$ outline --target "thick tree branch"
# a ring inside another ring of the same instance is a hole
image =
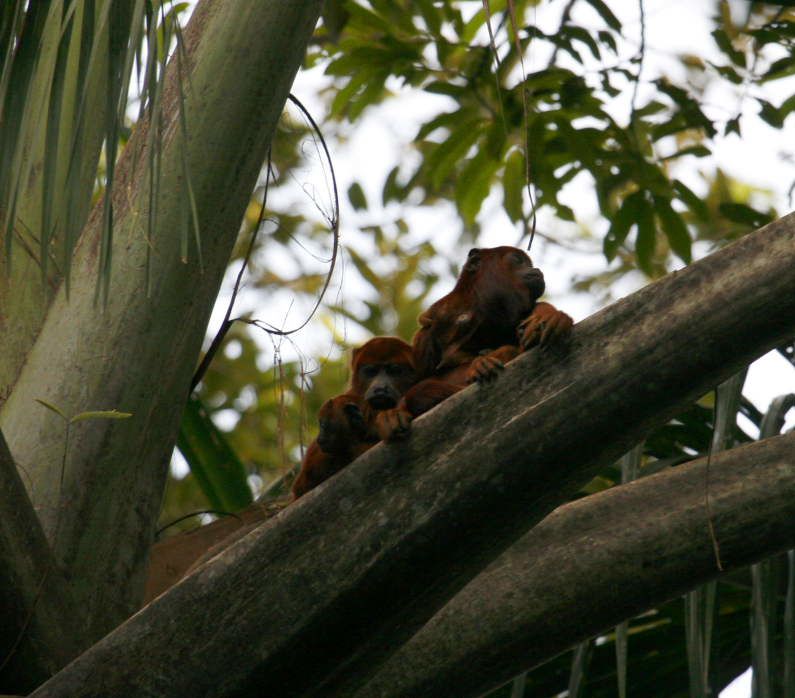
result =
[[[589,479],[597,468],[612,462],[655,426],[795,332],[795,217],[789,216],[626,298],[576,326],[568,350],[530,352],[514,361],[493,386],[467,388],[416,422],[412,437],[402,444],[377,447],[176,585],[61,671],[34,695],[55,696],[130,693],[161,696],[290,695],[348,692],[371,677],[379,659],[389,656],[477,573]],[[139,670],[145,657],[152,670]]]
[[[239,538],[243,529],[247,530],[273,516],[284,507],[285,500],[281,500],[276,503],[265,501],[258,501],[234,515],[223,517],[207,525],[169,537],[153,545],[149,555],[144,602],[148,603],[179,581],[192,566],[209,551],[217,546],[222,550]]]
[[[6,691],[29,692],[73,658],[86,644],[81,639],[81,627],[77,620],[74,605],[69,601],[65,581],[54,559],[2,434],[0,432],[0,513],[0,595],[0,686]]]
[[[450,602],[382,667],[377,677],[356,696],[434,695],[478,696],[579,642],[718,576],[704,505],[705,459],[700,460],[560,507],[510,548]],[[711,510],[726,572],[740,568],[795,545],[795,432],[722,453],[711,461],[709,486]]]
[[[198,4],[185,33],[185,56],[170,63],[163,87],[163,141],[159,156],[160,186],[150,199],[148,123],[139,124],[119,163],[113,192],[116,221],[112,250],[113,268],[107,304],[96,303],[102,206],[94,210],[75,253],[70,293],[60,290],[0,418],[14,459],[31,474],[31,496],[50,540],[57,525],[60,533],[53,547],[56,558],[65,567],[77,603],[94,638],[100,637],[136,610],[142,597],[146,555],[159,511],[168,462],[204,332],[247,203],[321,7],[321,1],[204,0]],[[59,476],[65,445],[63,423],[33,400],[43,398],[70,416],[86,410],[117,409],[134,414],[123,421],[89,420],[72,425],[62,490]],[[193,242],[186,261],[179,232],[188,220],[186,169],[195,195],[203,264]],[[153,199],[157,210],[153,236],[147,235],[147,221]],[[187,138],[180,127],[179,106],[183,99]]]

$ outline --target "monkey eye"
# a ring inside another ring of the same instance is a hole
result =
[[[405,371],[405,367],[399,364],[388,364],[386,367],[387,374],[395,376],[400,375]]]
[[[377,366],[373,364],[366,364],[360,367],[360,372],[363,377],[370,379],[374,378],[377,374],[379,370]]]
[[[532,262],[529,257],[518,251],[511,254],[512,262],[518,266],[525,265],[532,267]]]

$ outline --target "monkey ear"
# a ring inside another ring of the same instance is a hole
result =
[[[424,328],[431,326],[434,320],[431,310],[430,308],[420,314],[418,318],[418,322],[421,327]]]
[[[481,250],[477,248],[474,248],[469,251],[466,261],[464,265],[463,271],[467,272],[471,272],[475,270],[479,267],[481,259]]]

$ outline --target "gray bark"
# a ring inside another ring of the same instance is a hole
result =
[[[32,690],[69,661],[85,646],[75,608],[69,597],[65,580],[55,561],[2,434],[0,433],[0,517],[0,629],[0,685],[6,690],[25,692]]]
[[[466,389],[417,421],[406,443],[378,446],[193,573],[90,649],[34,694],[44,696],[127,694],[169,696],[196,695],[333,695],[366,683],[375,669],[488,563],[584,484],[599,467],[608,464],[689,403],[795,333],[795,216],[789,216],[626,298],[576,326],[569,347],[527,353],[513,362],[494,385]]]
[[[154,237],[148,240],[145,227],[149,210],[147,124],[139,125],[120,162],[113,193],[116,219],[112,252],[114,262],[108,304],[96,303],[101,209],[94,209],[74,256],[70,291],[60,288],[0,419],[16,463],[30,474],[30,494],[59,563],[66,569],[74,596],[94,639],[101,636],[135,611],[142,597],[146,555],[160,506],[167,466],[206,325],[248,201],[288,93],[319,14],[321,1],[293,2],[286,0],[205,0],[198,5],[184,34],[188,65],[182,66],[188,139],[182,137],[177,109],[180,99],[176,61],[169,66],[164,87],[162,163]],[[116,409],[134,414],[124,421],[91,420],[72,425],[62,491],[59,482],[65,430],[59,418],[33,401],[42,397],[69,416],[87,410]],[[187,209],[183,157],[187,164],[196,200],[203,267],[192,242],[188,261],[182,259],[179,230],[184,226]],[[151,287],[147,288],[146,259],[151,258]]]
[[[451,695],[461,698],[481,695],[577,643],[719,576],[708,526],[705,494],[707,483],[706,459],[702,459],[562,506],[522,538],[460,592],[380,669],[373,681],[357,693],[357,697]],[[795,433],[727,451],[713,458],[708,475],[709,502],[723,569],[727,573],[795,545]]]

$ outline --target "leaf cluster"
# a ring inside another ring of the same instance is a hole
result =
[[[407,201],[412,194],[428,206],[441,199],[454,201],[464,226],[474,226],[489,193],[501,191],[504,214],[515,224],[526,224],[533,206],[526,191],[529,178],[538,210],[545,207],[560,220],[574,221],[577,213],[566,200],[565,187],[576,178],[589,180],[598,210],[608,223],[602,247],[608,262],[625,253],[648,276],[662,275],[670,252],[686,263],[692,258],[692,244],[704,224],[737,224],[746,232],[775,212],[758,210],[748,201],[726,200],[718,218],[710,218],[701,195],[679,173],[698,159],[709,161],[722,134],[741,133],[742,113],[724,122],[707,112],[703,105],[704,84],[740,85],[739,104],[751,98],[760,105],[759,116],[774,128],[781,129],[795,102],[795,95],[778,106],[757,95],[767,82],[786,76],[792,57],[769,58],[792,42],[790,11],[755,11],[740,22],[719,2],[712,39],[721,60],[710,62],[691,56],[679,57],[688,77],[677,82],[669,75],[647,76],[642,72],[643,54],[626,55],[627,30],[605,2],[590,0],[569,3],[556,30],[546,31],[530,22],[538,11],[529,3],[490,3],[488,16],[480,3],[427,2],[411,3],[349,1],[336,3],[334,40],[321,43],[311,61],[323,64],[334,81],[330,96],[332,118],[356,121],[364,111],[408,87],[441,97],[439,112],[421,124],[411,145],[421,155],[416,166],[398,163],[385,180],[383,200]],[[597,22],[579,20],[575,9],[588,9]],[[626,95],[639,87],[643,96],[626,105]],[[511,11],[519,20],[515,27],[510,18]]]

